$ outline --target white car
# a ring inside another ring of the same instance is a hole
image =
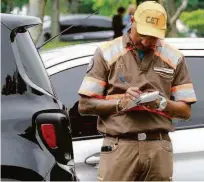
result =
[[[100,150],[102,143],[102,137],[96,129],[96,117],[90,116],[80,116],[77,109],[79,97],[77,93],[87,69],[87,65],[91,59],[96,49],[102,42],[95,43],[83,44],[57,49],[45,52],[40,52],[48,73],[49,74],[54,87],[59,98],[69,109],[72,127],[75,163],[76,167],[76,172],[80,180],[92,181],[96,180]],[[174,121],[175,128],[175,132],[169,133],[173,143],[174,157],[174,169],[173,180],[189,180],[193,181],[198,180],[204,180],[204,95],[204,86],[203,82],[204,76],[204,39],[192,39],[182,38],[180,39],[166,39],[166,41],[179,49],[185,56],[189,71],[194,84],[195,90],[197,96],[198,102],[192,106],[192,116],[190,121]]]

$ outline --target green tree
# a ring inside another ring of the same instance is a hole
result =
[[[1,3],[1,12],[4,13],[10,13],[14,7],[17,7],[22,8],[23,6],[24,5],[29,3],[29,0],[2,0]]]
[[[2,0],[1,3],[1,13],[6,13],[8,4],[6,0]]]
[[[197,34],[200,36],[204,36],[204,9],[200,9],[190,12],[183,12],[180,17],[184,24],[185,23],[190,29],[194,29],[197,30]]]
[[[29,0],[12,0],[14,8],[15,7],[23,8],[22,7],[22,6],[29,3]]]
[[[67,0],[60,0],[59,3],[59,5],[60,13],[64,14],[68,13],[68,6],[69,8]],[[45,9],[45,15],[51,16],[52,10],[52,0],[47,0],[47,1]]]
[[[204,9],[204,1],[202,0],[189,0],[188,3],[188,5],[185,11],[189,11],[196,10],[199,8]],[[182,1],[180,0],[176,0],[176,4],[177,8]]]
[[[94,4],[92,0],[81,0],[79,6],[78,13],[85,13],[89,14],[94,12],[93,5],[94,7]]]
[[[60,30],[59,23],[59,4],[60,4],[59,0],[52,0],[52,4],[51,19],[51,35],[52,37],[58,34]],[[54,39],[52,40],[55,41],[57,41],[55,42],[59,41],[59,36],[58,36]]]
[[[121,0],[92,0],[93,4],[94,4],[93,8],[94,10],[98,10],[99,8],[99,14],[107,16],[112,16],[117,12],[117,8],[121,6],[125,7],[126,8],[127,8],[129,4],[135,4],[135,0],[128,0],[130,1],[126,0],[127,1]]]
[[[164,6],[167,12],[168,19],[167,28],[168,28],[166,36],[171,37],[177,37],[178,35],[178,34],[176,26],[176,22],[179,17],[181,14],[186,8],[188,4],[189,0],[184,0],[180,1],[180,4],[176,5],[176,0],[160,0],[159,2]]]

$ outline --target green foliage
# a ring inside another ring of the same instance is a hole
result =
[[[204,36],[204,9],[200,9],[190,12],[183,12],[180,17],[183,22],[191,29],[196,29],[198,34]]]
[[[51,0],[47,0],[45,8],[45,15],[49,15],[50,17],[51,11]]]
[[[188,3],[187,9],[188,11],[197,10],[199,8],[203,9],[204,7],[204,1],[202,0],[189,0]]]
[[[60,0],[60,6],[59,4],[60,8],[60,13],[64,14],[68,13],[68,1],[66,0]],[[51,15],[52,7],[51,0],[47,0],[45,8],[45,15],[51,16],[49,15]]]
[[[129,4],[135,4],[136,1],[134,0],[92,0],[92,1],[94,4],[93,8],[94,10],[98,10],[99,8],[99,14],[107,16],[112,16],[117,13],[117,8],[121,6],[125,7],[126,8],[127,8]],[[87,0],[85,1],[89,1],[91,0]]]
[[[60,13],[65,14],[69,13],[68,12],[68,7],[69,9],[68,4],[68,0],[59,0],[60,4]],[[49,1],[51,0],[46,0]]]
[[[29,0],[2,0],[1,3],[1,11],[2,13],[6,13],[9,8],[10,11],[13,7],[17,7],[22,8],[22,6],[29,3]]]
[[[188,5],[186,9],[186,11],[198,10],[196,9],[200,8],[203,9],[204,7],[204,1],[202,0],[188,0]],[[175,0],[177,8],[178,7],[179,7],[182,2],[182,0]]]
[[[78,12],[76,13],[92,13],[97,10],[100,9],[99,12],[99,14],[107,16],[111,16],[117,12],[117,8],[120,6],[127,8],[129,4],[135,4],[136,0],[80,0],[79,3]],[[70,8],[72,8],[67,5],[69,5],[68,0],[60,0],[60,12],[65,14],[66,13],[70,13]],[[50,15],[51,7],[51,1],[49,0],[47,0],[46,8],[45,13],[46,15]]]
[[[94,7],[94,4],[92,0],[81,0],[79,5],[78,12],[78,13],[82,13],[89,14],[94,12],[93,5]]]
[[[5,0],[2,0],[1,5],[1,13],[5,13],[7,9],[7,4]]]
[[[29,3],[29,0],[12,0],[13,2],[13,6],[16,7],[22,8],[22,6]]]

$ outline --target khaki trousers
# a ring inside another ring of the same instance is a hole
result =
[[[173,169],[173,156],[172,145],[170,141],[164,140],[142,141],[130,140],[114,138],[106,137],[103,142],[103,146],[113,146],[113,150],[106,152],[101,152],[100,157],[100,161],[99,165],[97,181],[171,181],[172,177]]]

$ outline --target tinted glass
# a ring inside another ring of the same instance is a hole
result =
[[[25,116],[23,112],[19,112],[20,110],[23,111],[20,105],[22,105],[23,99],[27,100],[26,99],[22,94],[26,93],[28,89],[26,88],[28,88],[26,84],[21,77],[18,71],[13,52],[11,45],[10,36],[10,30],[8,30],[5,26],[1,24],[1,77],[1,126],[2,132],[9,131],[11,128],[11,131],[16,130],[15,125],[13,129],[11,123],[15,123],[16,118],[20,117],[21,118],[25,118]],[[8,125],[9,120],[10,121],[12,122]],[[17,112],[18,116],[15,116]],[[14,107],[16,106],[20,108],[18,108]]]
[[[52,93],[52,91],[51,84],[44,66],[38,53],[28,32],[24,32],[26,33],[18,33],[16,37],[16,42],[20,59],[24,67],[24,69],[27,75],[31,81],[40,87],[51,93]]]
[[[83,65],[83,66],[76,67],[71,69],[68,69],[64,71],[58,73],[51,76],[51,80],[56,92],[59,99],[60,100],[69,108],[72,108],[73,106],[79,99],[78,91],[82,81],[85,74],[87,65]]]
[[[109,19],[98,17],[99,18],[95,17],[93,18],[91,18],[81,21],[81,24],[84,25],[88,26],[101,27],[112,29],[112,23],[111,19]]]
[[[70,117],[72,128],[72,136],[75,137],[90,136],[99,134],[98,133],[96,127],[97,121],[97,117],[89,116],[81,116],[78,111],[78,102],[79,98],[78,91],[83,79],[86,72],[87,66],[88,65],[84,65],[82,66],[81,66],[66,70],[58,73],[51,76],[51,80],[54,87],[57,95],[60,100],[69,108],[70,108]]]
[[[26,92],[27,90],[26,84],[25,83],[22,79],[19,73],[15,62],[15,58],[13,52],[10,42],[10,30],[8,30],[5,26],[1,24],[1,43],[2,41],[1,50],[1,90],[2,98],[1,96],[2,108],[2,118],[4,118],[4,116],[8,110],[5,103],[8,98],[9,101],[9,95],[22,94]]]
[[[17,68],[15,62],[15,57],[14,57],[10,42],[9,35],[10,37],[10,30],[9,30],[4,26],[1,23],[1,43],[2,41],[1,48],[1,90],[3,95],[8,95],[15,90],[15,76],[17,72]]]
[[[175,121],[176,123],[175,122],[176,127],[181,126],[190,126],[204,124],[204,95],[203,97],[204,91],[204,83],[203,85],[204,74],[203,70],[204,66],[204,57],[187,57],[186,60],[188,68],[189,71],[191,76],[194,87],[198,102],[192,105],[192,116],[190,120],[191,121]]]
[[[77,24],[80,24],[76,26],[75,26],[68,30],[63,33],[64,34],[70,34],[77,33],[90,32],[103,31],[112,30],[112,24],[111,20],[104,19],[100,18],[91,18],[84,20],[80,19],[77,22]],[[72,24],[71,21],[66,21],[66,23],[64,23],[61,25],[60,26],[60,30],[63,31],[66,29],[70,26],[76,23],[76,22]]]

